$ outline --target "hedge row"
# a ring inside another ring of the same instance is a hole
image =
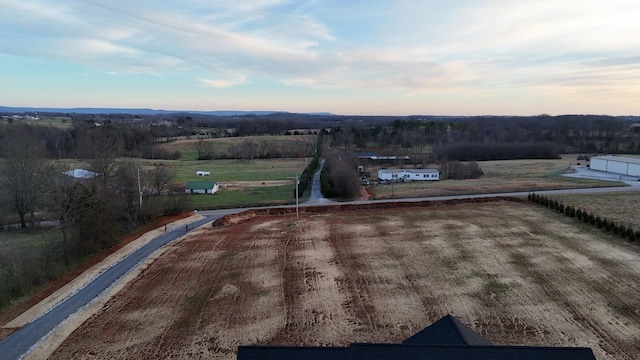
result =
[[[635,230],[631,226],[627,226],[601,217],[582,209],[576,208],[570,205],[565,206],[562,202],[540,195],[531,192],[528,196],[528,200],[541,205],[570,217],[575,218],[593,226],[596,226],[601,229],[627,239],[631,242],[635,242],[636,240],[640,240],[640,231]]]
[[[308,187],[312,184],[313,178],[315,172],[318,168],[320,164],[320,159],[322,147],[322,143],[323,137],[321,132],[318,137],[315,155],[311,161],[303,171],[302,175],[299,178],[298,193],[298,197],[301,197]],[[294,189],[293,193],[295,198],[296,194]]]

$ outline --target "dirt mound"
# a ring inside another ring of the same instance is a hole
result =
[[[418,201],[412,202],[408,201],[386,202],[376,202],[361,204],[338,204],[322,206],[304,206],[298,208],[299,213],[309,214],[318,213],[331,213],[349,211],[365,211],[391,209],[414,208],[430,207],[446,205],[483,203],[501,201],[507,201],[520,202],[524,200],[516,197],[482,197],[484,198],[460,199],[429,201]],[[257,216],[269,216],[291,214],[296,213],[296,207],[284,207],[280,208],[251,209],[242,213],[227,215],[211,223],[213,227],[217,227],[236,224],[242,221],[255,218]]]

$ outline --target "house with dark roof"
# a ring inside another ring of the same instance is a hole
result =
[[[503,346],[494,344],[462,323],[452,315],[447,315],[399,344],[369,344],[353,343],[346,347],[302,347],[280,346],[239,346],[237,356],[237,360],[266,360],[271,359],[294,360],[339,360],[406,359],[429,360],[499,360],[503,359],[528,360],[596,360],[591,348],[579,347]]]

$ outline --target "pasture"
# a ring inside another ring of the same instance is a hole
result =
[[[209,138],[203,140],[211,147],[214,157],[227,157],[236,158],[237,152],[245,145],[249,143],[255,144],[255,150],[266,151],[271,151],[274,155],[271,157],[281,157],[274,154],[281,154],[289,152],[295,149],[300,149],[302,155],[313,156],[313,151],[317,139],[317,135],[310,135],[268,136],[235,137]],[[184,139],[160,144],[156,145],[161,149],[171,152],[179,151],[181,155],[181,160],[196,160],[198,156],[197,147],[198,139]]]
[[[629,225],[636,229],[640,230],[640,192],[636,191],[602,194],[566,195],[556,195],[549,197],[555,200],[561,201],[564,205],[570,205],[585,210],[602,218],[606,218],[620,224]]]
[[[532,191],[610,186],[625,186],[621,183],[564,177],[560,175],[568,172],[570,163],[575,164],[576,154],[566,154],[559,159],[510,160],[494,161],[483,161],[478,163],[484,174],[481,178],[464,180],[448,180],[402,183],[377,185],[368,187],[368,192],[377,199],[411,197],[459,195],[477,193],[490,193]],[[368,169],[373,177],[377,176],[377,168]]]

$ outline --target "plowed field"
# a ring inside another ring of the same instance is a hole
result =
[[[449,312],[496,344],[509,344],[592,347],[598,359],[634,359],[640,352],[640,252],[638,248],[543,209],[522,202],[500,201],[425,207],[301,214],[299,222],[290,214],[250,218],[228,226],[208,228],[174,245],[106,305],[104,309],[78,328],[53,354],[53,359],[208,358],[234,359],[236,346],[252,344],[303,345],[346,345],[352,342],[400,342]]]

